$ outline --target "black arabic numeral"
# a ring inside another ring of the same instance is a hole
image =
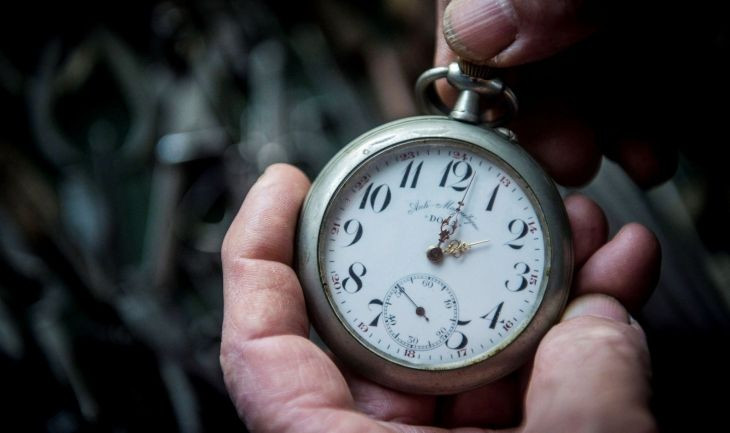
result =
[[[400,188],[406,188],[414,161],[410,161],[406,168],[406,169],[400,184]],[[410,184],[410,188],[416,188],[417,183],[423,164],[422,160],[416,167],[412,180]]]
[[[493,190],[493,192],[492,192],[486,208],[485,210],[488,211],[492,211],[494,206],[498,190],[500,185],[498,183]]]
[[[490,321],[489,328],[495,329],[497,323],[504,303],[505,301],[501,302],[495,307],[484,315],[479,317]]]
[[[391,326],[395,326],[397,324],[397,320],[395,316],[396,315],[391,314],[387,316],[386,316],[385,320],[387,324]]]
[[[382,184],[373,189],[374,182],[367,187],[360,204],[359,209],[365,209],[368,201],[372,210],[378,214],[387,208],[391,200],[391,192],[389,186],[385,184]],[[385,193],[379,206],[377,205],[379,196],[382,190]]]
[[[451,169],[454,161],[450,161],[447,165],[445,169],[441,180],[439,184],[439,187],[444,187],[448,178]]]
[[[454,331],[445,344],[447,347],[453,350],[460,350],[465,348],[468,343],[468,339],[466,335],[459,331]],[[459,336],[458,343],[455,341],[451,342],[458,333]]]
[[[355,262],[348,268],[349,277],[345,278],[342,282],[342,288],[347,292],[353,294],[357,292],[362,289],[363,285],[361,278],[365,275],[367,271],[365,266],[359,262]],[[359,265],[362,271],[358,272],[356,271],[356,265]],[[351,287],[352,284],[356,284],[355,285],[354,291]]]
[[[440,187],[445,187],[450,174],[452,174],[460,179],[448,186],[457,191],[464,191],[467,187],[467,185],[459,186],[456,185],[462,184],[468,180],[472,176],[473,170],[470,164],[465,161],[457,161],[459,162],[450,161],[445,168],[442,178],[439,184]],[[459,167],[466,167],[462,169]]]
[[[449,338],[445,343],[447,347],[453,350],[460,351],[465,348],[468,343],[468,339],[466,335],[460,331],[455,330]],[[463,326],[469,324],[472,320],[461,321],[457,321],[457,326]],[[457,333],[460,337],[457,344],[456,340],[452,342],[452,340]]]
[[[520,249],[525,245],[514,243],[527,235],[529,229],[527,224],[523,220],[519,219],[513,219],[508,225],[508,229],[510,233],[518,236],[507,243],[508,246],[514,249]]]
[[[368,304],[368,310],[371,310],[371,306],[375,305],[380,307],[379,312],[375,317],[369,324],[369,326],[377,327],[378,326],[379,318],[381,317],[382,313],[382,309],[383,303],[381,300],[377,299],[372,299]]]
[[[523,262],[518,262],[512,267],[519,272],[517,275],[520,278],[520,282],[518,283],[518,287],[514,288],[510,288],[510,280],[505,280],[505,287],[509,290],[513,292],[518,292],[523,290],[528,286],[528,281],[524,275],[528,274],[530,270],[529,266]],[[520,269],[521,268],[524,270],[520,271]]]
[[[346,221],[343,227],[345,232],[350,235],[354,235],[354,239],[345,247],[348,247],[358,242],[363,234],[363,229],[362,225],[359,221],[354,219],[349,219],[351,220]]]

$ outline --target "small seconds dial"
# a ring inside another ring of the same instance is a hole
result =
[[[488,151],[459,141],[443,139],[438,141],[401,144],[374,155],[351,173],[329,202],[321,228],[318,250],[320,273],[327,297],[339,320],[363,345],[382,358],[415,369],[452,369],[481,361],[505,347],[523,331],[539,307],[545,288],[545,264],[550,262],[550,247],[544,228],[544,217],[530,188],[512,168]]]
[[[435,277],[423,274],[406,276],[394,284],[387,293],[383,302],[383,314],[386,331],[390,337],[404,348],[410,350],[431,350],[440,346],[450,337],[457,325],[458,319],[458,304],[455,294],[447,284]]]

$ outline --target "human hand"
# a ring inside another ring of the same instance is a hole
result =
[[[435,64],[442,67],[455,60],[457,55],[466,60],[503,69],[497,73],[519,96],[521,113],[509,127],[515,130],[522,146],[534,156],[557,182],[571,187],[587,183],[598,171],[602,153],[615,160],[640,187],[650,187],[667,180],[676,171],[678,133],[667,128],[667,121],[672,115],[667,107],[676,107],[677,101],[670,98],[664,89],[668,83],[657,78],[664,76],[665,65],[647,59],[645,45],[636,42],[646,38],[648,23],[642,20],[634,36],[626,35],[634,30],[625,22],[642,8],[632,6],[631,13],[610,3],[587,0],[552,1],[548,0],[438,0]],[[620,22],[620,35],[604,32],[603,40],[583,41],[599,28],[608,28],[602,22]],[[456,93],[446,82],[437,82],[437,88],[443,100],[452,101]],[[624,16],[609,16],[613,7]]]
[[[576,272],[572,300],[560,324],[556,325],[541,342],[533,362],[499,381],[470,392],[442,397],[412,395],[388,389],[359,377],[309,340],[309,325],[302,290],[291,265],[298,213],[310,183],[300,171],[288,165],[272,165],[251,189],[226,236],[222,250],[224,281],[224,315],[221,352],[221,363],[226,385],[239,414],[253,432],[443,432],[452,427],[456,433],[479,432],[485,427],[512,427],[511,432],[541,431],[646,432],[655,430],[648,407],[649,387],[648,349],[642,332],[618,301],[634,311],[640,307],[657,280],[660,249],[653,235],[638,224],[627,225],[611,240],[606,243],[606,221],[597,205],[582,196],[567,197],[566,204],[574,236]]]

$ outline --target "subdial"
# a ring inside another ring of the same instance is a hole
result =
[[[400,279],[388,290],[383,302],[383,315],[386,331],[393,340],[406,349],[415,350],[431,350],[442,345],[452,334],[458,323],[458,302],[452,289],[444,282],[438,278],[427,274],[413,274]]]

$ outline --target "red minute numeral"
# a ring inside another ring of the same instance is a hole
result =
[[[506,332],[507,331],[512,328],[514,324],[512,321],[508,320],[504,322],[503,328]]]
[[[338,274],[336,272],[332,271],[331,274],[331,279],[333,286],[333,287],[335,290],[339,290],[341,287],[340,278]]]
[[[398,161],[404,161],[406,160],[415,158],[416,154],[412,151],[407,151],[409,152],[405,152],[399,155],[397,158]]]
[[[465,152],[453,151],[455,152],[451,152],[451,156],[455,159],[458,159],[466,161],[468,158],[468,154]]]
[[[369,174],[365,174],[357,181],[353,187],[354,192],[355,191],[359,191],[360,190],[370,181],[371,177]]]

